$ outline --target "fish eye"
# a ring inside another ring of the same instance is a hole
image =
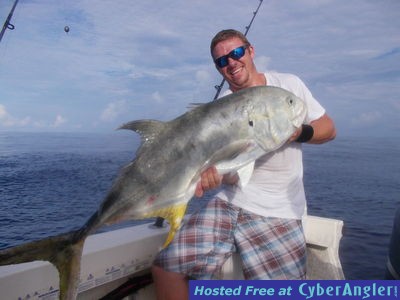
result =
[[[290,105],[292,105],[294,101],[293,100],[292,98],[289,98],[289,101],[288,101]]]
[[[254,125],[253,121],[251,120],[250,119],[248,123],[249,125],[249,126],[253,127]]]

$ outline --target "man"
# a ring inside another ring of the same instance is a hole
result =
[[[154,263],[152,271],[157,291],[157,299],[188,299],[188,278],[201,279],[216,278],[225,260],[236,250],[242,258],[243,274],[246,279],[305,279],[306,246],[301,223],[301,218],[305,210],[306,202],[303,184],[303,175],[301,143],[305,142],[319,144],[334,139],[336,135],[334,124],[323,108],[313,97],[302,81],[294,75],[268,72],[263,74],[258,72],[253,61],[255,54],[254,48],[243,34],[234,30],[223,30],[212,39],[210,50],[217,69],[229,84],[229,93],[250,87],[263,85],[278,86],[288,90],[304,100],[308,109],[306,120],[307,125],[303,125],[291,138],[289,142],[277,151],[267,154],[256,161],[250,181],[243,187],[239,188],[238,182],[240,178],[237,174],[220,176],[214,167],[204,172],[196,189],[196,196],[201,197],[204,191],[218,187],[223,183],[222,191],[200,211],[192,215],[188,221],[181,229],[168,247],[160,252]]]

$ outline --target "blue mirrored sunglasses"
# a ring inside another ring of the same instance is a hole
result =
[[[244,56],[246,48],[249,47],[246,45],[244,45],[234,49],[226,55],[220,57],[214,60],[215,64],[220,68],[222,68],[228,65],[228,58],[231,58],[237,60]]]

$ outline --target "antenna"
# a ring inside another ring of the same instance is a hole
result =
[[[19,0],[15,0],[14,4],[6,20],[0,33],[0,41],[1,41],[4,34],[6,30],[6,29],[13,30],[14,30],[15,26],[14,25],[10,23],[13,13],[17,4]]]
[[[254,20],[256,16],[263,1],[264,0],[260,0],[260,2],[257,8],[253,13],[253,16],[248,26],[245,27],[245,31],[244,35],[247,36],[248,31],[249,31]],[[225,82],[225,79],[223,79],[220,84],[221,85],[215,85],[215,88],[217,91],[215,95],[213,100],[215,100],[218,98],[223,86]]]

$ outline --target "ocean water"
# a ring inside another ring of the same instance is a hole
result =
[[[106,194],[121,167],[133,159],[139,140],[135,133],[117,132],[105,134],[50,133],[4,133],[0,134],[0,249],[80,228],[97,208]],[[390,237],[395,210],[400,207],[400,142],[391,138],[339,138],[325,145],[304,145],[304,179],[310,215],[340,219],[344,221],[344,234],[340,247],[340,256],[346,279],[382,279],[384,275]],[[190,204],[190,211],[207,201],[195,199]],[[119,225],[105,228],[103,230],[117,229]]]

